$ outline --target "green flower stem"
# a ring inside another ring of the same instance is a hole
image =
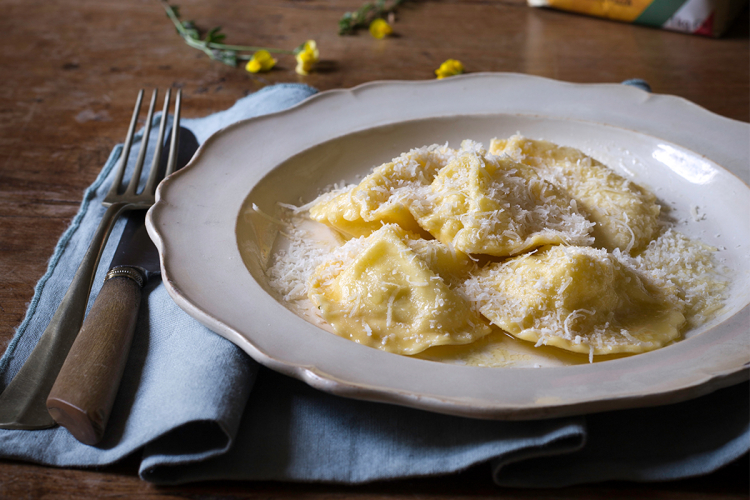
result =
[[[206,46],[211,49],[226,50],[247,51],[256,52],[260,50],[265,50],[271,53],[294,54],[294,51],[292,50],[273,48],[262,47],[246,46],[230,45],[218,43],[207,43]]]
[[[188,46],[195,48],[204,52],[208,55],[213,59],[214,57],[213,53],[207,46],[206,42],[195,41],[192,39],[183,36],[184,40]]]
[[[288,54],[296,54],[296,50],[292,50],[273,48],[236,45],[231,45],[210,41],[214,34],[219,32],[219,28],[210,31],[203,40],[199,39],[197,30],[193,28],[191,23],[189,32],[179,18],[179,15],[172,6],[168,4],[167,0],[160,0],[165,10],[167,15],[173,23],[178,33],[183,39],[188,46],[200,50],[214,60],[218,60],[228,65],[236,66],[236,60],[249,60],[253,57],[251,55],[239,54],[236,52],[257,52],[261,50],[265,50],[271,53]],[[222,33],[221,38],[225,37]]]
[[[181,34],[184,33],[184,29],[181,24],[179,20],[175,14],[171,6],[165,0],[161,0],[161,4],[162,3],[168,16],[172,21],[175,25],[177,29]]]
[[[377,0],[373,3],[369,2],[364,3],[360,8],[353,12],[345,12],[339,22],[339,35],[354,35],[359,28],[367,28],[374,19],[387,17],[388,14],[395,13],[397,7],[407,0],[392,0],[391,5],[386,5],[386,0]]]

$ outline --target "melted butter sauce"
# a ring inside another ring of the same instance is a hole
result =
[[[494,326],[492,333],[470,344],[454,346],[440,346],[432,347],[414,356],[416,358],[439,362],[472,366],[500,368],[533,368],[552,367],[576,365],[589,363],[589,356],[584,354],[576,353],[550,346],[542,345],[536,348],[533,343],[521,340]],[[629,354],[594,356],[594,362],[600,362],[629,356]]]

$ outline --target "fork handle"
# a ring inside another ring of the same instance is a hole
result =
[[[0,428],[11,429],[39,429],[54,426],[55,422],[49,414],[45,403],[50,390],[83,322],[90,290],[105,243],[118,216],[130,207],[129,203],[119,202],[109,206],[94,235],[87,251],[63,299],[37,344],[20,370],[0,395]]]
[[[55,421],[66,428],[78,441],[93,446],[101,440],[120,384],[135,330],[142,293],[141,288],[146,276],[138,267],[120,266],[110,271],[63,365],[46,401],[48,411]]]

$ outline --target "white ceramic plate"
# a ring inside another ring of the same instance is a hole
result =
[[[235,343],[260,363],[301,379],[319,389],[344,396],[400,404],[444,413],[485,418],[512,419],[540,418],[668,403],[698,396],[748,378],[750,362],[750,275],[746,261],[750,253],[749,124],[722,118],[680,98],[652,94],[620,84],[580,85],[515,74],[477,74],[436,81],[371,83],[353,89],[323,92],[286,111],[234,124],[209,138],[188,166],[163,182],[147,220],[149,232],[160,250],[164,282],[177,304],[211,329]],[[653,352],[596,364],[536,369],[496,369],[443,364],[381,352],[338,337],[308,323],[273,298],[263,272],[263,236],[250,234],[241,213],[251,203],[272,214],[278,201],[295,204],[312,200],[324,186],[343,180],[352,182],[375,166],[413,147],[448,141],[455,148],[461,139],[470,138],[488,143],[490,139],[518,133],[579,148],[653,190],[677,221],[678,230],[720,248],[719,258],[735,272],[729,301],[721,317],[685,335],[685,340]],[[256,247],[258,257],[242,256],[237,239]]]

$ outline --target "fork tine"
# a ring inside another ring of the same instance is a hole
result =
[[[127,164],[132,144],[134,132],[135,130],[144,92],[142,88],[138,94],[137,99],[127,134],[121,155],[120,163],[113,182],[107,195],[107,197],[116,196],[118,193],[120,185],[122,181]]]
[[[157,145],[153,159],[147,183],[142,193],[153,193],[158,179],[160,162],[161,164],[162,149],[168,117],[168,111],[171,98],[171,89],[168,88],[165,95],[164,104],[160,121],[160,124],[157,141]]]
[[[181,89],[178,89],[175,102],[175,108],[172,129],[169,154],[165,176],[165,177],[173,173],[176,163],[179,138],[179,131],[181,107]]]
[[[52,426],[55,422],[47,408],[47,399],[84,320],[91,288],[102,253],[113,226],[120,215],[127,210],[145,210],[154,203],[154,191],[153,186],[148,192],[119,194],[134,137],[144,91],[140,90],[122,151],[119,165],[114,173],[114,181],[102,204],[107,207],[68,289],[37,344],[20,370],[0,394],[0,429],[40,429]],[[172,172],[176,163],[177,142],[180,119],[181,96],[178,91],[167,172]],[[155,92],[151,101],[144,142],[148,143],[149,127],[152,121],[156,97]],[[142,169],[145,147],[139,154],[139,165],[133,175],[135,184],[131,183],[137,189],[139,174]],[[169,93],[165,105],[165,124],[169,103]]]
[[[125,193],[131,195],[135,194],[138,187],[146,153],[147,152],[153,117],[158,91],[154,89],[150,103],[145,125],[143,136],[139,153],[136,163],[134,167],[130,181]]]

